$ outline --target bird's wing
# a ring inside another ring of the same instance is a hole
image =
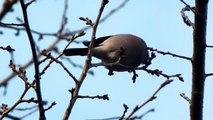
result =
[[[94,43],[94,47],[95,47],[99,46],[102,42],[111,37],[113,36],[105,36],[103,37],[97,38]],[[83,44],[88,47],[90,43],[90,41],[84,41]]]

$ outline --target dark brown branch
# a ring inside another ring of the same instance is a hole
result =
[[[192,71],[192,87],[191,96],[190,115],[190,119],[193,120],[203,120],[203,104],[205,80],[206,76],[205,71],[205,61],[206,41],[206,32],[207,20],[208,0],[196,0],[195,3],[195,18],[194,16],[195,22],[195,27],[193,33],[193,52]]]
[[[93,28],[91,40],[91,42],[88,49],[88,52],[84,67],[82,71],[82,73],[79,79],[79,81],[76,85],[74,89],[74,91],[72,95],[72,97],[68,106],[64,114],[63,120],[68,120],[69,117],[71,113],[71,111],[78,97],[79,91],[84,80],[87,74],[87,70],[88,71],[91,60],[91,53],[93,46],[95,38],[98,25],[103,11],[105,6],[108,2],[108,0],[102,0],[101,6],[98,13],[98,16],[97,16],[95,24],[92,26]]]
[[[28,20],[27,10],[27,6],[25,4],[23,0],[20,0],[20,2],[23,14],[24,21],[25,27],[29,40],[32,52],[33,59],[35,72],[36,88],[37,89],[35,89],[38,101],[39,113],[39,118],[40,120],[44,120],[46,119],[44,109],[42,102],[41,88],[39,87],[41,87],[40,82],[40,77],[39,66],[38,57],[36,52],[36,48],[34,47],[36,47],[31,31],[30,26]]]
[[[130,120],[133,115],[144,106],[155,99],[156,99],[156,94],[163,88],[167,85],[171,83],[173,80],[165,80],[167,81],[163,82],[157,90],[144,102],[140,105],[137,105],[128,116],[128,117],[125,119]]]

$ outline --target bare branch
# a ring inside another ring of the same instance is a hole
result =
[[[2,27],[9,26],[24,26],[24,24],[20,24],[12,23],[6,23],[0,22],[0,26],[4,26]]]
[[[52,107],[56,105],[56,102],[52,102],[50,106],[47,108],[43,110],[47,111],[52,108]]]
[[[144,102],[140,105],[139,106],[137,105],[128,116],[128,117],[125,119],[130,120],[133,115],[144,106],[148,103],[155,99],[156,99],[156,94],[163,88],[167,85],[171,83],[173,80],[165,80],[167,81],[163,82],[157,90]]]
[[[136,70],[143,70],[152,75],[161,76],[162,76],[168,79],[176,77],[177,78],[182,82],[184,82],[184,80],[182,76],[181,78],[181,74],[168,75],[164,73],[163,72],[163,71],[157,69],[153,70],[141,67],[140,68],[136,68]]]
[[[78,98],[86,98],[93,99],[97,98],[98,99],[109,100],[109,98],[107,94],[106,94],[102,96],[98,95],[94,96],[86,96],[78,95]]]
[[[149,50],[155,52],[156,52],[163,55],[168,55],[179,58],[191,61],[192,59],[189,57],[184,56],[175,54],[174,53],[161,51],[150,47],[148,47]]]

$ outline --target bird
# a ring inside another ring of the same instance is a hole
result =
[[[97,58],[100,59],[102,64],[111,71],[118,71],[118,72],[134,70],[135,67],[136,69],[139,65],[144,64],[148,63],[149,55],[148,50],[145,41],[141,38],[132,34],[117,34],[115,35],[111,35],[102,37],[95,39],[93,46],[92,52],[92,56]],[[86,56],[88,52],[88,48],[90,44],[90,41],[84,41],[82,43],[87,47],[83,48],[71,48],[64,50],[64,55],[67,56],[78,56],[78,55],[82,56]]]

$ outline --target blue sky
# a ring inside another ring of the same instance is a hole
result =
[[[125,6],[114,14],[103,23],[98,26],[97,37],[116,34],[127,33],[134,34],[144,39],[149,47],[157,48],[157,49],[174,53],[190,57],[192,56],[192,29],[184,24],[180,15],[180,10],[185,6],[178,0],[174,1],[168,0],[140,0],[130,0]],[[123,104],[130,106],[127,114],[136,106],[143,102],[157,89],[160,84],[166,80],[165,78],[153,76],[143,71],[137,71],[139,77],[134,85],[131,79],[132,75],[127,72],[118,72],[111,76],[107,75],[108,71],[102,67],[92,68],[95,74],[94,76],[88,75],[86,78],[80,91],[80,95],[101,95],[108,94],[111,101],[83,99],[79,99],[75,105],[70,119],[80,120],[121,116],[123,112]],[[178,58],[174,58],[170,56],[163,56],[157,53],[157,57],[153,62],[149,69],[159,69],[168,74],[174,74],[181,73],[185,81],[181,82],[176,79],[157,94],[157,99],[151,102],[135,114],[140,115],[153,107],[156,111],[149,114],[143,119],[152,120],[181,120],[185,120],[189,119],[189,104],[178,94],[183,93],[190,97],[191,93],[191,62]],[[53,64],[42,77],[41,83],[43,99],[48,101],[50,105],[54,101],[58,104],[45,113],[49,120],[57,119],[61,119],[70,99],[70,93],[67,91],[75,85],[71,79],[58,64]],[[63,0],[54,0],[50,1],[38,1],[29,6],[28,13],[31,29],[47,33],[56,32],[60,25],[64,2]],[[69,2],[68,15],[67,13],[68,21],[67,30],[77,30],[85,26],[84,22],[80,21],[78,17],[87,17],[95,21],[100,4],[97,0],[73,0]],[[29,44],[26,34],[22,31],[19,37],[13,36],[16,31],[0,28],[4,33],[0,38],[0,46],[11,45],[15,50],[15,62],[18,64],[24,64],[30,59],[31,55]],[[3,88],[0,88],[0,104],[5,103],[10,106],[15,102],[22,92],[24,88],[23,82],[16,76],[7,87],[7,96],[3,96]],[[211,120],[213,117],[213,97],[211,93],[213,82],[213,77],[206,78],[204,105],[204,120]],[[8,67],[10,56],[6,52],[0,51],[0,56],[5,56],[0,58],[0,79],[4,78],[11,72]],[[213,2],[209,1],[208,25],[207,34],[207,43],[213,46],[213,12]],[[8,14],[3,22],[12,23],[16,23],[15,17],[22,17],[21,13],[20,4],[14,6],[15,12]],[[212,61],[213,53],[212,49],[207,49],[206,62],[206,73],[213,73]],[[53,37],[44,37],[44,39],[37,42],[41,50],[50,45],[56,39]],[[118,6],[123,0],[110,1],[104,11],[103,16],[107,14],[112,9]],[[66,61],[63,62],[78,79],[82,70],[74,67]],[[77,64],[84,64],[85,57],[72,57],[71,59]],[[88,30],[84,36],[76,41],[87,40],[91,38],[91,30]],[[27,75],[31,81],[33,78],[33,68],[32,66],[27,69]],[[61,51],[65,46],[67,41],[62,41],[58,46]],[[25,98],[30,98],[35,95],[33,91],[30,91]],[[37,119],[37,113],[36,113],[25,119]],[[82,45],[73,43],[68,47],[82,47]],[[187,12],[190,18],[193,19],[193,13]],[[31,106],[27,104],[19,105],[19,107]],[[97,62],[100,60],[93,58],[92,62]],[[34,39],[38,39],[38,35],[34,35]],[[45,66],[48,63],[44,63],[41,68]],[[188,3],[193,6],[194,2]]]

